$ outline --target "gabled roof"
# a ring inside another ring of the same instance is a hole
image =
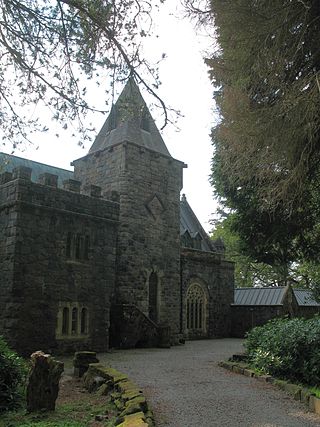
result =
[[[127,83],[117,101],[112,107],[109,115],[97,136],[88,153],[90,153],[107,148],[122,142],[131,142],[139,145],[143,147],[165,155],[170,156],[169,152],[152,117],[136,83],[133,78],[130,78]]]
[[[39,175],[44,173],[48,173],[53,174],[58,176],[58,186],[61,187],[64,180],[71,179],[73,178],[73,172],[71,171],[52,166],[34,161],[33,161],[16,156],[0,152],[0,173],[7,172],[12,172],[16,168],[20,166],[31,168],[32,170],[31,180],[35,182],[39,181]]]
[[[201,239],[201,250],[206,251],[216,251],[215,247],[209,238],[187,201],[186,197],[183,193],[180,203],[180,235],[183,236],[188,230],[189,235],[194,238]]]
[[[234,305],[253,306],[269,306],[282,305],[284,297],[288,288],[286,287],[268,287],[264,288],[236,288],[234,295]]]
[[[320,308],[320,303],[316,301],[312,293],[312,291],[305,289],[301,289],[293,288],[293,292],[296,298],[297,302],[299,306],[319,306]]]

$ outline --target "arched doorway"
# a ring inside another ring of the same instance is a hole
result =
[[[203,337],[206,336],[207,322],[207,300],[205,292],[201,285],[197,283],[192,283],[189,287],[187,291],[186,300],[186,325],[188,337],[191,338]]]
[[[149,278],[149,317],[153,322],[157,323],[158,321],[158,277],[157,273],[153,271],[150,275]]]

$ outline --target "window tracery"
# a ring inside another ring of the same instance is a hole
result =
[[[205,293],[202,287],[198,284],[191,284],[187,292],[186,306],[187,316],[187,330],[205,330],[205,316],[206,298]]]

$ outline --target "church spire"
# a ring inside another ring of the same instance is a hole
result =
[[[108,117],[102,127],[89,151],[90,153],[107,148],[125,141],[134,143],[165,155],[171,156],[153,119],[136,83],[132,77],[130,77],[117,101],[112,107]]]

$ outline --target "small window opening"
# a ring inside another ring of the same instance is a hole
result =
[[[62,334],[64,335],[68,334],[69,330],[69,309],[68,307],[64,307],[63,309],[62,316]]]
[[[78,321],[78,310],[77,308],[73,308],[72,310],[71,327],[71,332],[72,334],[76,334],[77,333]]]

